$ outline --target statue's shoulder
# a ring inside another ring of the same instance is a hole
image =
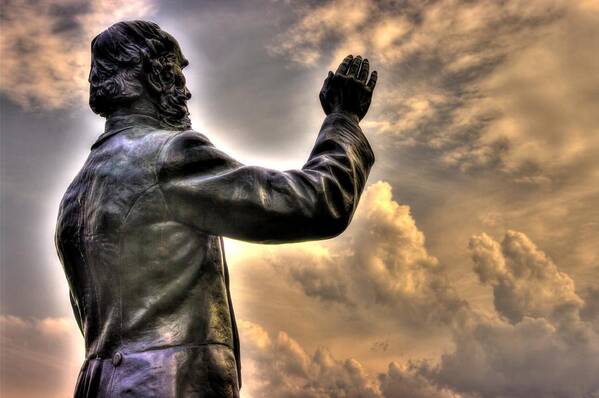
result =
[[[191,165],[206,162],[209,158],[214,157],[212,153],[215,148],[208,138],[203,134],[194,130],[186,130],[173,133],[166,141],[160,151],[158,159],[158,167],[161,172],[170,172],[183,169]]]
[[[162,152],[175,152],[188,151],[188,150],[203,146],[213,146],[207,136],[194,130],[185,130],[183,131],[173,132],[168,138],[165,143]]]

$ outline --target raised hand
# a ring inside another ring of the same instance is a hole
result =
[[[368,59],[363,60],[361,56],[356,56],[348,55],[339,66],[335,73],[330,71],[324,83],[319,96],[323,109],[327,115],[333,112],[341,112],[348,113],[356,117],[359,121],[365,116],[369,108],[371,102],[373,91],[376,85],[377,79],[377,72],[373,71],[368,80],[370,67]]]

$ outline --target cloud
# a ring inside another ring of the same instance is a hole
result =
[[[424,235],[417,227],[408,206],[399,204],[393,199],[391,186],[387,182],[379,181],[369,186],[363,195],[351,226],[342,237],[333,241],[293,246],[270,251],[269,262],[302,290],[306,296],[338,306],[354,316],[372,317],[375,313],[381,319],[393,319],[394,323],[412,327],[445,324],[459,318],[466,306],[449,285],[444,273],[444,269],[426,249]]]
[[[512,323],[520,322],[524,317],[546,318],[553,320],[559,320],[565,316],[569,316],[580,311],[584,303],[575,290],[575,282],[566,274],[559,271],[554,263],[523,234],[515,231],[507,231],[501,245],[485,234],[473,237],[470,242],[470,247],[475,265],[474,269],[482,283],[493,287],[495,309]]]
[[[440,58],[453,71],[464,71],[483,64],[504,54],[500,48],[509,44],[509,37],[501,34],[514,34],[523,29],[529,28],[528,23],[540,23],[549,18],[557,16],[564,3],[559,1],[549,1],[541,5],[515,0],[502,4],[491,2],[468,2],[457,0],[446,0],[430,3],[408,1],[400,5],[390,1],[370,1],[350,2],[346,0],[334,0],[312,7],[300,7],[299,11],[302,15],[294,25],[276,39],[271,48],[275,53],[291,56],[294,61],[310,66],[314,64],[315,58],[325,56],[335,58],[351,49],[372,51],[371,55],[385,65],[393,65],[412,60],[417,56],[425,58]],[[292,57],[298,49],[314,53],[312,57]],[[488,41],[487,47],[481,47],[481,42]]]
[[[599,331],[599,287],[591,287],[585,291],[583,295],[584,301],[584,306],[581,311],[581,316],[584,320],[596,323],[595,324],[595,328]]]
[[[563,16],[534,34],[528,34],[526,46],[510,50],[500,65],[473,86],[480,96],[465,105],[462,112],[477,114],[474,118],[481,120],[485,112],[490,115],[489,121],[483,125],[478,138],[476,147],[484,147],[494,142],[505,142],[498,165],[501,171],[514,176],[517,182],[539,184],[550,182],[556,183],[566,175],[584,180],[597,170],[597,164],[588,162],[599,146],[596,132],[599,119],[593,110],[599,105],[591,87],[599,86],[599,76],[586,71],[598,69],[599,64],[590,51],[599,34],[596,23],[597,14],[585,12],[573,2],[563,11]],[[447,162],[456,161],[466,167],[476,167],[477,159],[470,159],[468,147],[466,143],[448,155]]]
[[[593,397],[599,394],[599,383],[596,376],[599,371],[599,336],[588,324],[575,324],[567,328],[560,328],[546,319],[525,317],[521,322],[514,324],[497,321],[480,321],[472,327],[456,331],[455,340],[456,348],[453,353],[444,355],[438,367],[423,373],[427,374],[429,380],[457,392],[470,393],[484,398],[491,397],[506,397],[521,398],[534,396],[551,397]]]
[[[586,307],[584,301],[577,293],[573,281],[568,275],[558,270],[555,264],[522,233],[508,231],[500,244],[485,234],[473,237],[470,244],[475,270],[482,283],[492,287],[496,312],[500,318],[473,313],[473,320],[459,328],[454,328],[455,351],[442,356],[440,365],[431,367],[421,366],[420,372],[433,382],[458,392],[474,394],[483,398],[498,397],[522,398],[531,396],[554,397],[594,397],[599,396],[599,332],[597,326],[581,317],[581,310]],[[596,309],[593,305],[588,307],[587,317],[594,318]]]
[[[486,1],[384,2],[356,2],[289,3],[300,15],[290,26],[287,15],[265,24],[262,8],[249,3],[252,13],[243,15],[235,5],[199,13],[169,7],[170,19],[198,29],[188,39],[201,48],[202,75],[213,76],[201,85],[214,88],[203,105],[213,117],[229,115],[206,130],[246,138],[256,162],[265,160],[252,152],[279,149],[289,141],[298,150],[297,131],[304,131],[312,104],[303,78],[324,65],[333,68],[346,53],[364,52],[382,74],[371,113],[362,124],[378,154],[373,178],[385,178],[367,189],[351,227],[336,240],[278,247],[242,249],[231,265],[234,298],[241,320],[245,396],[350,396],[357,390],[367,397],[597,397],[599,294],[593,286],[597,268],[597,144],[597,59],[593,50],[597,41],[597,1],[492,2]],[[2,10],[1,93],[27,109],[67,107],[87,103],[88,46],[92,36],[117,19],[115,12],[137,17],[154,13],[154,2],[83,2],[62,0],[47,2],[10,1]],[[2,396],[65,396],[71,393],[82,355],[72,347],[81,340],[69,317],[43,319],[5,316],[2,320]],[[275,37],[268,50],[277,60],[263,58],[262,46],[281,27],[290,29]],[[242,118],[248,89],[269,100],[252,102]],[[24,149],[44,148],[31,132],[31,143],[15,138]],[[292,78],[281,63],[291,59],[295,68],[307,68]],[[463,257],[470,235],[472,262]],[[218,28],[235,19],[234,30]],[[41,118],[34,126],[54,126]],[[496,240],[508,228],[527,232],[511,232]],[[56,149],[56,166],[64,154]]]
[[[380,385],[380,389],[383,397],[388,398],[401,398],[405,397],[416,398],[459,398],[463,396],[448,389],[441,388],[431,383],[431,381],[419,373],[419,368],[409,365],[402,365],[392,362],[389,366],[387,373],[379,375]]]
[[[298,63],[309,66],[314,65],[321,55],[320,47],[327,41],[333,39],[339,39],[347,35],[351,35],[356,32],[356,28],[368,23],[368,19],[373,7],[369,1],[362,0],[356,1],[343,0],[328,2],[314,9],[307,7],[301,7],[304,15],[286,32],[278,37],[268,48],[273,55],[283,55]]]
[[[73,318],[46,318],[42,319],[17,317],[10,315],[0,315],[0,330],[1,334],[0,345],[1,396],[9,398],[14,398],[26,396],[32,398],[72,396],[78,372],[84,358],[83,347],[83,338]]]
[[[246,385],[250,396],[269,396],[344,397],[360,396],[381,398],[402,397],[450,398],[499,397],[521,398],[534,396],[551,397],[595,397],[599,392],[599,329],[579,315],[585,303],[577,294],[571,278],[558,270],[555,264],[522,233],[509,230],[500,244],[485,234],[472,237],[470,245],[475,271],[483,284],[493,288],[496,315],[472,310],[463,318],[464,322],[451,324],[454,349],[442,355],[438,363],[434,360],[391,362],[386,372],[375,377],[354,359],[338,360],[326,349],[320,348],[312,356],[296,341],[282,331],[274,338],[259,325],[245,321],[241,323],[244,358],[249,368]],[[587,316],[596,318],[595,307],[590,307]]]
[[[350,7],[341,0],[334,0],[312,7],[300,7],[301,16],[294,25],[275,39],[272,54],[285,56],[305,67],[327,62],[332,69],[346,53],[363,53],[381,73],[373,109],[364,126],[392,138],[395,142],[434,153],[441,165],[472,173],[490,170],[510,176],[514,182],[532,185],[555,184],[571,172],[566,167],[589,173],[589,162],[599,146],[596,130],[599,120],[595,111],[599,104],[593,90],[599,83],[597,74],[588,72],[599,68],[598,62],[591,49],[599,36],[596,20],[598,12],[594,2],[549,1],[539,2],[512,0],[506,2],[447,0],[428,2],[363,1]],[[346,18],[348,8],[352,10],[351,16]],[[304,52],[311,56],[295,56]]]
[[[243,393],[243,397],[260,397],[265,396],[287,398],[297,397],[308,398],[332,398],[339,397],[356,398],[360,397],[367,398],[379,397],[378,389],[375,382],[368,375],[360,363],[350,359],[343,361],[336,360],[327,349],[318,349],[313,355],[309,355],[300,344],[284,332],[279,332],[273,339],[260,325],[246,321],[240,321],[241,338],[243,342],[244,376],[246,381]]]
[[[375,333],[380,332],[381,319],[391,319],[397,333],[404,334],[416,323],[420,342],[428,338],[421,332],[429,325],[442,324],[451,333],[453,345],[440,358],[418,359],[411,355],[401,357],[401,350],[385,341],[383,350],[375,350],[375,356],[398,356],[379,374],[350,355],[340,360],[331,349],[321,346],[311,351],[286,331],[272,331],[253,321],[240,319],[244,381],[243,397],[249,398],[262,396],[323,398],[338,397],[396,398],[405,396],[429,398],[546,397],[595,397],[599,392],[599,327],[595,291],[579,295],[572,279],[522,232],[508,231],[500,242],[484,234],[473,236],[470,243],[474,271],[482,285],[492,289],[494,306],[492,314],[465,304],[438,270],[442,268],[426,249],[424,236],[415,224],[408,207],[395,202],[388,183],[378,182],[369,187],[362,199],[352,227],[337,241],[281,247],[266,254],[266,263],[275,273],[292,281],[308,299],[333,305],[321,310],[328,316],[343,307],[348,313],[371,314],[359,320]],[[3,380],[11,380],[2,392],[8,396],[63,396],[71,390],[82,353],[73,349],[73,341],[81,337],[71,318],[28,319],[11,316],[1,316]],[[272,300],[272,291],[258,281],[258,287]],[[262,271],[249,261],[254,276]],[[342,325],[337,324],[338,336],[343,336]],[[314,273],[305,276],[309,267],[315,267]]]
[[[599,150],[599,105],[596,89],[599,85],[599,63],[594,50],[599,39],[598,10],[594,1],[554,1],[532,2],[513,0],[501,2],[443,0],[431,2],[404,1],[400,2],[370,1],[362,9],[368,16],[356,24],[352,33],[339,26],[345,11],[342,2],[330,1],[300,8],[298,22],[275,39],[275,43],[300,41],[311,36],[303,21],[316,16],[321,7],[336,8],[337,13],[318,27],[330,33],[313,42],[301,42],[319,56],[311,66],[295,62],[295,67],[333,67],[345,54],[362,52],[381,73],[370,114],[361,123],[377,154],[376,177],[387,180],[410,206],[427,238],[430,252],[440,259],[448,274],[464,283],[459,285],[476,298],[482,295],[473,274],[459,271],[468,261],[463,249],[470,236],[482,230],[499,235],[510,228],[524,231],[550,254],[582,288],[594,283],[599,252],[595,249],[599,232],[597,204],[599,197],[599,165],[596,154]],[[491,221],[488,214],[495,214],[495,226],[483,225],[482,220]],[[281,52],[280,58],[289,59],[291,52]]]
[[[0,55],[2,71],[0,82],[0,91],[25,109],[37,108],[48,109],[63,108],[74,105],[78,106],[87,103],[88,89],[87,79],[89,71],[91,41],[94,36],[110,25],[124,19],[139,19],[152,14],[155,10],[154,1],[136,0],[96,0],[92,1],[72,0],[54,0],[41,2],[30,0],[12,0],[3,4],[0,20],[2,24],[2,35],[0,35]]]
[[[259,325],[248,321],[240,321],[241,338],[244,343],[242,355],[244,359],[245,386],[242,390],[242,396],[246,398],[267,396],[275,398],[343,398],[456,398],[460,397],[446,389],[437,388],[424,377],[416,373],[408,367],[391,363],[387,372],[376,376],[368,372],[361,363],[351,358],[343,360],[336,359],[327,348],[319,348],[311,355],[296,341],[283,331],[273,337]]]
[[[599,395],[599,331],[598,294],[592,289],[582,295],[577,292],[573,279],[563,271],[523,232],[507,231],[500,242],[485,234],[473,235],[469,245],[474,272],[482,286],[492,289],[492,309],[465,304],[444,277],[438,277],[435,270],[441,269],[436,259],[427,253],[422,233],[416,226],[408,208],[394,201],[389,184],[378,182],[369,187],[362,199],[352,227],[334,243],[281,248],[279,255],[270,253],[268,261],[279,275],[286,275],[308,297],[334,306],[321,310],[332,314],[336,308],[344,308],[353,315],[363,312],[371,316],[359,319],[377,333],[384,329],[382,319],[392,319],[396,333],[407,334],[415,321],[419,330],[441,323],[451,335],[451,343],[440,357],[422,358],[412,355],[402,355],[402,348],[380,339],[369,349],[382,358],[396,355],[385,372],[376,375],[356,359],[339,360],[326,348],[317,348],[312,356],[299,342],[282,332],[274,336],[256,323],[243,322],[244,361],[249,364],[247,388],[251,396],[262,396],[268,391],[277,396],[341,397],[360,391],[362,396],[382,398],[399,397],[457,398],[594,397]],[[344,335],[343,326],[338,327],[339,336]],[[420,341],[430,338],[420,335]]]

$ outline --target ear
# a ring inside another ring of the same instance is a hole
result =
[[[164,46],[162,42],[158,40],[154,39],[146,39],[145,41],[152,54],[159,54],[163,52],[164,50]]]
[[[172,62],[165,56],[158,59],[149,59],[145,62],[146,68],[146,80],[151,90],[157,92],[161,92],[172,87],[175,83],[175,76]]]

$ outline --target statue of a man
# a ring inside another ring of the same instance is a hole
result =
[[[369,76],[369,60],[349,56],[325,79],[320,98],[326,116],[307,163],[299,170],[279,171],[242,164],[215,147],[206,136],[191,129],[186,102],[190,97],[182,70],[188,64],[176,40],[154,23],[141,21],[118,22],[92,40],[92,62],[89,76],[91,110],[107,119],[105,131],[92,146],[90,156],[66,192],[60,206],[56,232],[56,245],[68,280],[73,311],[85,339],[86,356],[77,383],[75,397],[238,397],[241,383],[239,341],[229,288],[229,277],[223,249],[222,236],[262,243],[279,243],[330,238],[340,234],[350,222],[374,160],[373,153],[358,124],[368,110],[377,76],[375,71]]]

